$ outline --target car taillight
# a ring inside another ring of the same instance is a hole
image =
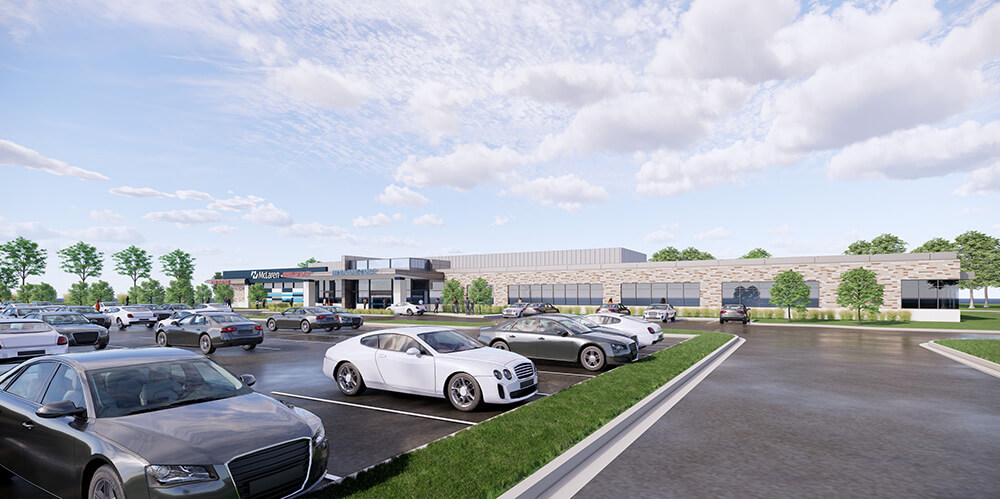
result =
[[[227,327],[223,327],[221,330],[222,333],[229,333],[234,332],[238,329],[237,328],[233,326],[229,326]]]
[[[655,332],[653,328],[652,327],[648,327],[647,329],[650,334],[655,334]]]
[[[127,315],[128,318],[133,318],[133,314],[130,313],[128,314]]]
[[[724,310],[722,311],[720,311],[720,315],[723,315],[727,312]]]
[[[334,317],[333,315],[333,319],[337,320],[341,320],[340,319],[339,315],[335,315]]]
[[[57,341],[57,345],[64,345],[68,344],[68,338],[65,336],[59,336]]]
[[[257,331],[262,331],[262,326],[258,325],[256,325],[254,329]]]
[[[321,320],[326,318],[326,316],[324,315],[319,315],[318,317],[317,315],[317,320]]]
[[[536,312],[541,312],[541,309],[537,308],[533,308],[532,310]]]
[[[740,314],[744,314],[745,312],[741,310],[738,310],[737,313]]]

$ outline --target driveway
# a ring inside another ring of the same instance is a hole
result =
[[[740,334],[748,341],[723,364],[577,494],[581,498],[634,497],[804,497],[812,496],[977,497],[1000,496],[1000,380],[918,347],[920,343],[934,338],[991,337],[968,334],[911,333],[732,325],[690,322],[673,324],[674,328],[711,329]]]

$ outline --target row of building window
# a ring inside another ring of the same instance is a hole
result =
[[[959,305],[958,300],[959,280],[901,280],[902,309],[957,309]]]
[[[742,304],[751,308],[772,308],[777,306],[770,303],[770,291],[774,281],[748,281],[744,282],[722,282],[722,306]],[[819,281],[804,281],[810,289],[808,307],[815,308],[819,306]]]
[[[622,303],[627,306],[645,306],[658,303],[668,303],[675,306],[695,307],[700,306],[700,283],[694,282],[686,283],[625,283],[621,285]]]
[[[520,302],[524,303],[537,302],[546,302],[555,305],[571,305],[596,306],[601,304],[603,299],[603,286],[599,284],[546,284],[542,285],[508,285],[508,304],[514,304]]]

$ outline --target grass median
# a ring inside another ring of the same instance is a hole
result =
[[[670,331],[698,336],[633,363],[610,371],[548,397],[540,399],[449,437],[431,443],[425,448],[404,455],[314,494],[318,498],[360,497],[495,497],[501,494],[601,427],[731,339],[732,335],[716,332]],[[335,440],[331,445],[331,452],[336,452]]]
[[[1000,363],[1000,340],[982,339],[957,339],[953,340],[936,340],[937,344],[944,346],[996,363]]]
[[[909,328],[926,329],[971,330],[1000,330],[1000,314],[992,312],[977,312],[961,311],[961,322],[925,322],[903,321],[862,321],[861,326],[868,327]],[[793,319],[790,323],[787,319],[754,319],[754,323],[767,324],[771,323],[782,324],[810,324],[858,326],[858,321],[852,320]]]

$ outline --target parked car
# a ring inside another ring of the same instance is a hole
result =
[[[13,473],[59,498],[145,498],[296,497],[304,494],[321,482],[326,474],[329,446],[321,419],[308,411],[278,401],[249,388],[257,381],[250,374],[237,377],[202,355],[181,349],[116,349],[31,359],[0,377],[0,432],[5,440],[0,456],[0,475]]]
[[[390,310],[395,314],[400,315],[404,314],[407,315],[422,315],[425,313],[426,309],[425,305],[419,304],[413,304],[409,302],[403,302],[405,303],[394,304],[387,307]]]
[[[116,307],[114,306],[103,309],[103,312],[110,317],[112,321],[120,330],[124,330],[129,326],[135,324],[145,325],[148,328],[152,328],[156,322],[155,316],[148,308],[132,305],[128,306]]]
[[[631,310],[623,304],[619,303],[610,303],[608,304],[603,304],[597,308],[596,312],[599,313],[605,312],[610,313],[614,313],[626,315],[631,315]]]
[[[23,318],[29,315],[41,312],[43,309],[42,307],[24,306],[16,306],[14,307],[10,307],[4,311],[4,316],[14,318]]]
[[[509,318],[535,315],[545,313],[560,313],[559,309],[549,303],[539,302],[532,302],[534,303],[520,304],[514,304],[510,305],[503,310],[502,314],[504,318]]]
[[[509,320],[495,326],[480,328],[479,341],[494,348],[516,352],[531,358],[561,361],[578,362],[587,370],[596,371],[603,369],[607,364],[620,364],[634,361],[638,355],[638,346],[635,340],[622,335],[595,331],[570,318],[556,315],[519,318]]]
[[[92,306],[65,306],[60,308],[56,311],[79,313],[88,319],[91,323],[102,326],[109,329],[113,323],[110,317],[104,314],[97,312]]]
[[[643,313],[643,318],[649,321],[674,322],[676,319],[676,310],[671,304],[655,304],[648,307]]]
[[[625,315],[606,313],[597,313],[584,316],[598,324],[603,328],[615,330],[633,336],[637,339],[640,348],[650,346],[662,340],[663,336],[662,329],[658,324],[654,324],[642,319]]]
[[[183,303],[167,303],[162,305],[164,309],[175,311],[186,310],[190,310],[193,306]]]
[[[29,304],[32,306],[41,307],[54,305],[49,301],[34,301]]]
[[[343,393],[350,396],[361,394],[367,387],[448,399],[453,407],[461,411],[473,411],[480,403],[505,404],[516,403],[532,397],[538,391],[538,379],[534,364],[523,356],[512,352],[486,348],[479,342],[455,330],[437,327],[410,327],[383,330],[351,338],[329,348],[324,356],[323,373],[334,380]]]
[[[263,341],[263,328],[252,321],[234,313],[218,312],[192,313],[178,320],[170,320],[163,326],[163,330],[156,333],[156,341],[158,346],[184,346],[197,347],[206,355],[214,353],[218,347],[241,346],[247,351],[252,350]]]
[[[348,312],[347,310],[339,306],[319,306],[322,308],[333,314],[334,322],[339,321],[339,324],[332,328],[338,330],[342,327],[350,326],[354,329],[358,329],[363,325],[364,321],[362,316]]]
[[[104,311],[106,308],[115,307],[120,307],[121,305],[116,301],[111,301],[109,302],[98,302],[100,311]]]
[[[750,322],[749,313],[750,309],[744,305],[740,304],[736,305],[729,305],[723,306],[720,312],[720,324],[730,321],[738,321],[747,324]]]
[[[307,334],[311,332],[313,328],[321,328],[331,331],[341,325],[340,321],[333,318],[334,314],[320,307],[292,307],[267,319],[266,324],[269,331],[273,332],[279,329],[298,329]]]
[[[172,313],[170,317],[158,321],[154,327],[154,331],[158,333],[165,330],[165,327],[172,321],[177,321],[194,313],[186,310],[179,310]]]
[[[232,312],[232,309],[226,305],[221,303],[201,303],[187,309],[197,312],[220,311],[228,312]]]
[[[68,338],[70,346],[93,345],[96,350],[104,349],[109,344],[109,333],[107,328],[92,323],[81,314],[69,312],[43,312],[30,315],[26,318],[41,320],[51,326],[58,332]]]
[[[64,353],[68,352],[68,339],[43,321],[17,318],[0,318],[0,361],[19,361],[38,356]],[[0,420],[5,416],[0,412]]]
[[[153,304],[149,304],[138,304],[138,306],[145,307],[149,309],[153,314],[156,321],[159,321],[167,318],[171,316],[174,310],[167,309],[162,305]]]

